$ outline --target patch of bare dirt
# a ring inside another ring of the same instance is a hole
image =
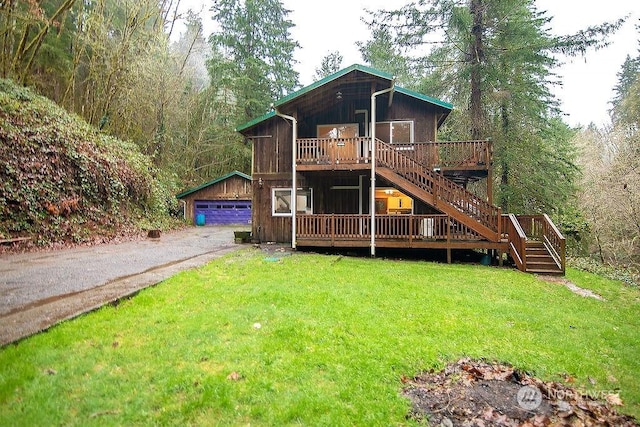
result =
[[[402,393],[412,400],[412,410],[408,417],[418,421],[428,421],[431,426],[471,426],[484,427],[511,426],[534,427],[550,426],[565,427],[613,426],[625,427],[638,426],[638,422],[629,416],[618,414],[614,407],[623,404],[618,394],[611,392],[583,392],[557,382],[544,382],[510,366],[466,359],[448,365],[441,371],[424,373],[412,378],[402,378],[406,386]]]
[[[563,277],[544,275],[539,275],[538,277],[548,282],[553,283],[562,284],[574,293],[583,297],[588,298],[593,298],[599,300],[604,301],[604,298],[600,295],[588,289],[581,288],[569,280]]]

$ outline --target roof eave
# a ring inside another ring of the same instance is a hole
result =
[[[328,76],[294,92],[280,99],[273,104],[277,107],[283,105],[292,100],[309,92],[327,84],[354,71],[359,71],[364,72],[373,76],[385,79],[390,81],[394,80],[391,74],[377,70],[376,69],[358,64],[354,64],[344,69],[338,71]]]
[[[354,64],[349,67],[345,68],[292,93],[276,101],[273,105],[275,107],[280,107],[308,93],[325,85],[354,71],[360,71],[379,78],[392,82],[394,78],[391,74],[358,64]],[[444,119],[453,108],[453,105],[444,101],[407,89],[395,85],[395,91],[400,93],[434,105],[447,111],[444,117]],[[275,111],[271,111],[263,115],[236,127],[236,131],[241,133],[263,122],[276,116]]]
[[[222,181],[223,181],[234,176],[239,176],[250,181],[251,181],[251,176],[236,170],[225,175],[203,184],[199,186],[195,187],[177,195],[176,194],[176,198],[180,199],[185,197],[198,191]]]
[[[271,111],[250,121],[236,127],[235,131],[241,133],[246,130],[256,125],[273,117],[275,117],[275,111]]]

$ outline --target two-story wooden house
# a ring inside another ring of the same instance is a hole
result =
[[[451,249],[462,248],[486,249],[498,254],[508,253],[522,271],[564,273],[564,238],[546,215],[520,216],[504,214],[491,200],[492,147],[489,141],[437,142],[437,131],[453,108],[451,104],[396,86],[392,75],[364,66],[352,65],[275,102],[272,111],[237,128],[253,145],[252,185],[253,189],[252,232],[254,239],[264,242],[291,242],[292,247],[368,247],[374,256],[377,248],[446,248],[450,260]],[[467,182],[479,180],[486,182],[488,197],[480,197],[467,190]]]

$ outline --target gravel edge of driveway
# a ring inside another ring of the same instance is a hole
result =
[[[235,251],[243,250],[242,246],[232,244],[219,247],[212,251],[176,262],[172,262],[152,268],[141,273],[113,280],[103,285],[83,291],[60,296],[48,301],[34,305],[24,310],[6,315],[0,317],[1,326],[0,330],[0,348],[9,345],[30,336],[44,331],[64,321],[75,318],[104,306],[134,295],[141,290],[157,284],[166,279],[182,271],[202,266],[214,259]]]

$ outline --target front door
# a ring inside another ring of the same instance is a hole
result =
[[[321,139],[336,139],[335,143],[330,143],[330,157],[333,162],[340,163],[340,160],[346,160],[357,161],[358,157],[358,152],[355,140],[359,135],[359,127],[357,123],[339,124],[317,125],[317,137]],[[344,139],[351,139],[350,141]]]

